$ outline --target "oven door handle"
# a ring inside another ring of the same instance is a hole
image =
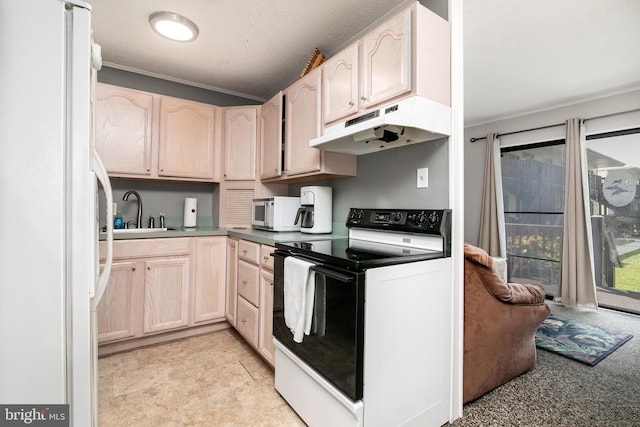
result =
[[[354,281],[354,277],[336,272],[316,265],[309,268],[312,271],[314,271],[323,275],[339,281],[345,283],[350,283]]]

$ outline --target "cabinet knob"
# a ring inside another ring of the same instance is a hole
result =
[[[246,286],[247,282],[248,281],[244,280],[242,282],[243,286]]]
[[[351,100],[349,103],[349,107],[350,105],[351,107],[355,105],[354,104]]]
[[[132,271],[135,272],[136,270],[136,268],[134,267],[132,267]]]
[[[149,266],[147,266],[148,271],[152,270],[151,269],[151,267]]]
[[[243,251],[243,255],[246,255],[247,251],[245,248]]]
[[[244,324],[248,321],[245,319],[244,319],[240,321],[242,322],[240,323]]]
[[[150,172],[150,168],[146,168],[146,171],[149,172]]]
[[[362,97],[360,98],[362,101],[366,101],[368,99],[364,96],[360,96]]]

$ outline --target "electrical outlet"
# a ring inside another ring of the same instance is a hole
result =
[[[428,186],[428,168],[421,168],[417,169],[417,188],[427,188]]]

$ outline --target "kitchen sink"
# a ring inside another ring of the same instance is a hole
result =
[[[115,235],[137,234],[154,233],[172,231],[185,231],[185,229],[181,227],[165,227],[163,228],[137,228],[117,229],[113,229],[114,236]],[[106,230],[102,229],[100,234],[106,234]]]
[[[170,230],[167,228],[128,228],[126,229],[114,229],[113,232],[115,234],[138,234],[143,233],[162,232]]]

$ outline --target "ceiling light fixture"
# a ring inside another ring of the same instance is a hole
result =
[[[166,38],[177,41],[192,41],[199,35],[198,27],[189,19],[175,13],[169,12],[155,12],[149,16],[149,22],[154,31]]]

